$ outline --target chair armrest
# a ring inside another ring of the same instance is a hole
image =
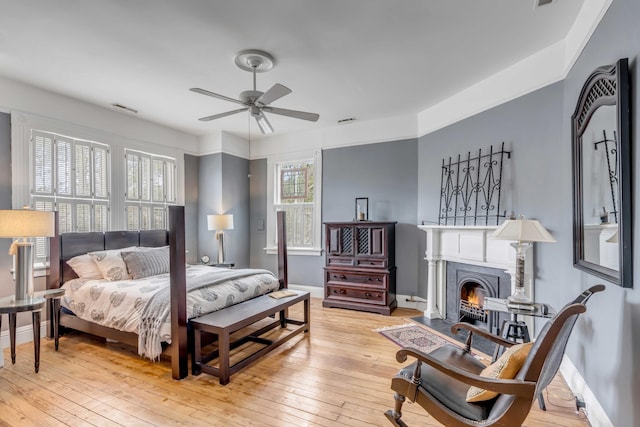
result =
[[[536,385],[535,382],[513,379],[494,379],[480,376],[452,365],[444,363],[416,349],[410,348],[403,348],[396,353],[396,360],[401,363],[406,361],[408,355],[417,359],[418,363],[422,362],[443,373],[453,378],[471,386],[475,386],[487,390],[493,391],[500,394],[506,394],[533,399]]]
[[[508,348],[516,344],[512,341],[510,341],[489,332],[484,329],[480,328],[468,323],[463,322],[459,322],[451,326],[451,331],[456,334],[463,329],[467,330],[471,333],[473,333],[483,337],[497,344]]]

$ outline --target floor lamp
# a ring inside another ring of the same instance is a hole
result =
[[[20,238],[12,243],[8,255],[14,255],[15,300],[23,300],[33,296],[34,287],[33,278],[33,250],[34,244],[27,239],[34,237],[51,237],[55,234],[54,213],[23,209],[25,210],[0,210],[0,238]]]
[[[207,218],[208,226],[208,230],[212,231],[215,230],[216,232],[216,238],[218,241],[218,264],[222,264],[225,262],[224,239],[224,234],[223,230],[232,230],[234,227],[232,214],[218,214],[216,215],[208,215]]]
[[[530,298],[525,294],[524,283],[524,274],[525,252],[528,247],[531,247],[533,242],[557,242],[544,227],[536,220],[527,220],[522,215],[519,219],[507,220],[498,228],[494,232],[490,237],[501,240],[510,240],[514,241],[511,245],[516,249],[516,265],[515,286],[513,294],[507,298],[509,302],[528,304],[532,302]]]

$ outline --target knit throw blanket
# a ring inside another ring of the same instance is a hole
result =
[[[150,298],[142,309],[140,328],[138,335],[138,352],[140,356],[145,356],[152,360],[157,360],[161,354],[162,350],[160,332],[160,327],[167,319],[170,314],[171,303],[170,298],[170,286],[167,286],[156,293]],[[256,274],[265,273],[273,275],[270,271],[258,269],[233,269],[223,270],[211,269],[211,273],[195,277],[191,277],[187,273],[186,282],[186,287],[187,293],[206,287],[215,285],[230,280],[238,279]]]

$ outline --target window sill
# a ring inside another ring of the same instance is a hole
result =
[[[321,256],[323,251],[322,249],[308,248],[287,248],[287,255],[314,256]],[[277,247],[269,247],[264,249],[267,255],[277,255],[278,252]]]

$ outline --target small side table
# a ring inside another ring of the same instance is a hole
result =
[[[23,312],[32,311],[32,322],[34,345],[35,372],[38,373],[40,361],[40,317],[41,311],[44,306],[46,301],[44,297],[32,297],[22,300],[15,300],[13,296],[0,298],[0,327],[2,314],[7,313],[9,317],[9,330],[12,364],[15,364],[16,356],[15,345],[16,347],[16,316],[18,312]]]
[[[228,269],[234,268],[235,264],[236,263],[227,262],[225,263],[215,263],[205,264],[205,265],[214,267],[225,268],[230,268]]]
[[[16,317],[18,312],[32,311],[32,321],[34,348],[34,364],[35,372],[39,373],[40,357],[40,334],[41,312],[46,302],[48,301],[52,316],[53,337],[55,341],[55,349],[58,350],[58,335],[59,315],[60,299],[65,293],[65,289],[49,289],[49,290],[34,292],[33,296],[23,300],[15,300],[14,296],[0,298],[0,328],[1,326],[2,314],[7,313],[9,317],[9,330],[12,364],[15,364],[16,356]]]

